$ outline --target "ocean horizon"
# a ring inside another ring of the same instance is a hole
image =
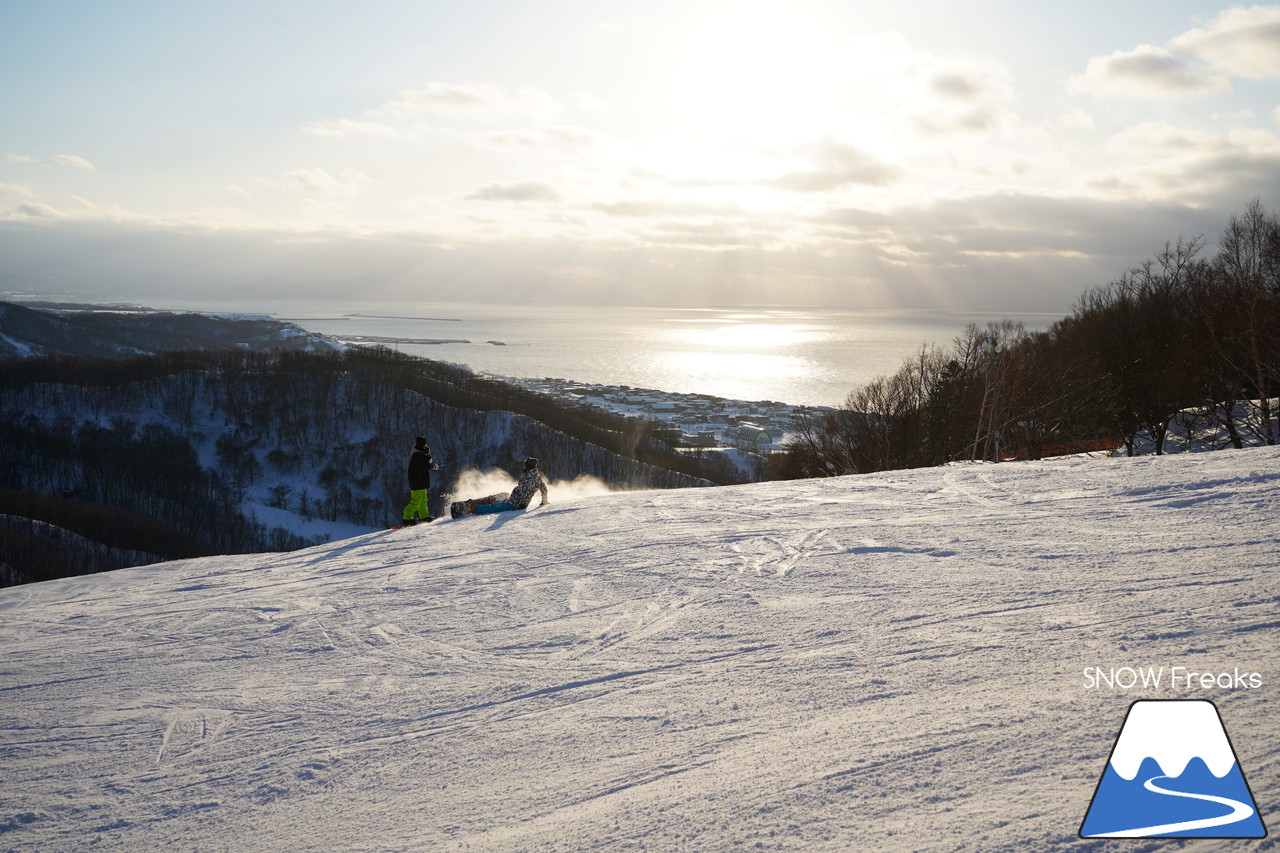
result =
[[[853,390],[880,375],[894,373],[905,359],[927,344],[946,346],[970,323],[984,324],[1002,315],[934,309],[855,309],[758,306],[715,308],[483,305],[459,303],[328,301],[185,301],[148,302],[147,307],[170,310],[263,314],[294,322],[304,329],[343,339],[374,339],[412,355],[466,365],[481,373],[514,378],[553,378],[599,385],[621,385],[679,393],[697,393],[738,400],[769,400],[796,405],[840,405]],[[1043,329],[1062,315],[1008,315],[1034,329]]]

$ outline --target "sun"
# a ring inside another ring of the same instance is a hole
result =
[[[831,53],[818,23],[791,7],[768,2],[740,3],[695,25],[688,38],[677,84],[688,123],[705,138],[729,142],[771,144],[819,136],[830,126],[832,105]]]

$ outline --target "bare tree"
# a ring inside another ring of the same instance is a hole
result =
[[[1241,215],[1232,217],[1220,240],[1217,264],[1223,276],[1224,294],[1236,310],[1234,333],[1228,341],[1237,345],[1222,348],[1232,368],[1248,385],[1251,393],[1258,398],[1260,436],[1267,445],[1275,445],[1277,438],[1271,403],[1271,398],[1280,384],[1280,290],[1280,221],[1266,210],[1256,197]]]

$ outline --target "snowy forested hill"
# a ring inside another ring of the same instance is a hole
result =
[[[469,371],[388,353],[353,351],[342,355],[281,357],[265,353],[183,354],[124,362],[79,360],[9,366],[0,376],[0,512],[58,524],[105,545],[103,523],[87,524],[108,506],[150,518],[152,528],[174,528],[145,537],[146,549],[169,559],[204,554],[290,549],[383,527],[398,518],[407,499],[406,462],[416,434],[428,438],[440,469],[433,481],[432,510],[445,515],[450,495],[485,472],[517,470],[528,455],[538,456],[549,479],[568,481],[594,477],[612,488],[656,488],[707,485],[718,472],[647,437],[639,424],[627,433],[566,410],[533,413],[498,408],[507,401],[457,385],[474,377]],[[0,527],[0,584],[44,579],[116,567],[112,560],[79,561],[17,560],[15,551],[54,553],[47,539]],[[36,507],[62,497],[77,499],[79,507]],[[460,498],[487,495],[461,491]],[[515,482],[506,475],[503,491]]]
[[[0,590],[0,848],[18,850],[826,850],[1135,850],[1131,842],[1084,841],[1075,837],[1129,703],[1138,698],[1212,698],[1221,712],[1264,819],[1275,833],[1280,795],[1280,547],[1280,449],[1266,448],[1180,456],[963,465],[844,478],[556,500],[542,509],[369,534],[288,554],[206,558]],[[1089,688],[1083,670],[1090,667],[1260,673],[1261,687]],[[1181,850],[1263,849],[1271,843],[1203,840]]]

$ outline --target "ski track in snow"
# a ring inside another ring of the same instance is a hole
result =
[[[799,850],[1131,850],[1075,836],[1128,705],[1135,698],[1210,698],[1219,704],[1265,820],[1280,788],[1280,720],[1267,706],[1280,678],[1280,496],[1280,449],[1268,448],[1177,457],[961,465],[828,480],[613,495],[515,513],[372,533],[294,553],[204,558],[0,590],[0,849],[27,850]],[[1261,690],[1136,693],[1082,688],[1084,666],[1177,665],[1212,673],[1237,666],[1264,674]],[[1265,843],[1204,840],[1189,849],[1265,849]]]

